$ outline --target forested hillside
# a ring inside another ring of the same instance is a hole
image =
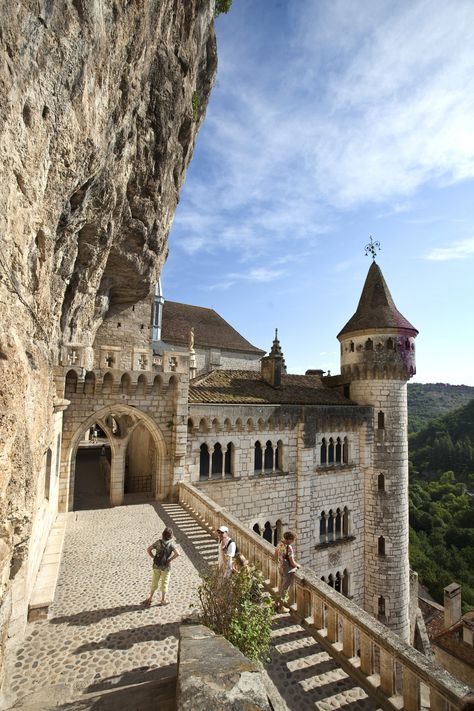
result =
[[[425,384],[415,383],[408,383],[408,392],[409,432],[413,432],[428,424],[432,420],[446,414],[467,404],[474,396],[474,387],[463,385],[452,385],[441,383],[429,383]]]
[[[411,567],[418,572],[421,581],[439,603],[443,603],[443,588],[451,582],[456,581],[462,583],[463,609],[474,608],[474,398],[467,405],[433,421],[418,432],[411,435],[409,440],[410,462],[410,557]]]

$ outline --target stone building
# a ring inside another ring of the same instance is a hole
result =
[[[287,374],[277,334],[268,356],[250,344],[212,310],[164,301],[159,287],[152,297],[115,313],[103,322],[91,347],[64,344],[61,364],[56,370],[58,421],[45,464],[44,490],[49,512],[72,510],[90,493],[106,496],[110,505],[121,505],[137,495],[162,500],[173,499],[178,481],[190,481],[268,540],[276,542],[283,529],[292,528],[298,532],[298,558],[330,585],[351,598],[408,640],[409,634],[408,485],[406,382],[415,371],[415,328],[397,311],[378,264],[370,266],[357,310],[338,335],[341,346],[341,375],[324,377],[322,371],[309,371],[304,375]],[[90,431],[101,436],[90,440]]]

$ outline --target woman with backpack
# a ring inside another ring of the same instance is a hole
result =
[[[277,607],[278,611],[282,611],[287,597],[288,591],[292,581],[292,575],[300,566],[296,561],[294,557],[293,543],[296,541],[296,534],[290,531],[284,533],[283,538],[275,549],[275,559],[278,565],[279,578],[278,591],[278,595],[279,601]]]
[[[165,605],[169,604],[169,599],[167,599],[171,569],[171,562],[181,555],[173,538],[173,530],[167,526],[163,531],[161,538],[147,548],[148,555],[153,558],[153,570],[150,594],[142,603],[145,607],[150,607],[155,590],[160,586],[162,596],[160,605]]]

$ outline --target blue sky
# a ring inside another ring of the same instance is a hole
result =
[[[354,312],[371,261],[363,252],[371,234],[383,247],[377,258],[399,311],[420,331],[417,341],[417,381],[474,384],[474,4],[471,0],[389,0],[234,0],[230,13],[217,19],[219,66],[218,75],[182,193],[170,237],[170,254],[161,279],[167,299],[213,308],[255,345],[269,350],[276,326],[289,370],[297,373],[313,367],[339,373],[339,344],[335,336]]]

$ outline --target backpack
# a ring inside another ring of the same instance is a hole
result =
[[[238,547],[234,540],[230,538],[226,545],[223,549],[223,550],[226,554],[228,548],[231,543],[235,543],[235,545],[236,547],[234,556],[236,557],[240,552]]]
[[[153,562],[156,567],[162,570],[166,569],[168,564],[168,560],[171,556],[172,552],[172,549],[168,542],[165,543],[163,540],[160,540],[160,547],[153,558]]]

